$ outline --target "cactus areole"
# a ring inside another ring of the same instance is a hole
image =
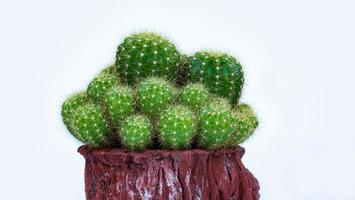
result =
[[[86,200],[153,199],[228,199],[259,200],[259,184],[255,177],[246,169],[241,161],[245,149],[239,145],[251,138],[259,124],[258,116],[252,106],[240,102],[244,81],[243,65],[233,56],[219,51],[200,51],[190,55],[180,52],[170,40],[156,33],[144,32],[129,35],[118,45],[114,63],[105,67],[89,80],[86,89],[71,95],[62,102],[61,113],[63,123],[72,137],[85,144],[77,150],[86,158],[85,179]]]

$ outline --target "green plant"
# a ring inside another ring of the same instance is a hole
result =
[[[115,64],[112,64],[106,67],[102,70],[101,71],[99,74],[99,76],[101,76],[107,74],[115,76],[118,81],[120,79],[119,76],[118,70]]]
[[[75,129],[72,124],[73,120],[73,116],[76,111],[80,105],[84,104],[87,100],[87,97],[85,92],[79,92],[70,96],[66,99],[62,105],[61,111],[61,115],[64,123],[71,134],[78,139],[83,142],[84,140],[80,134]]]
[[[194,56],[189,57],[190,68],[189,73],[189,80],[193,82],[203,82],[205,86],[209,89],[209,91],[222,97],[228,98],[232,104],[237,104],[241,95],[242,90],[243,86],[244,78],[242,67],[240,63],[233,57],[227,54],[218,52],[208,51],[197,52]]]
[[[165,148],[174,149],[184,149],[189,148],[196,134],[196,130],[195,117],[192,111],[190,111],[187,107],[178,105],[179,106],[174,106],[170,107],[162,112],[160,118],[158,126],[159,132],[159,137],[162,144]]]
[[[147,117],[140,115],[135,115],[128,117],[123,124],[121,134],[121,140],[124,147],[131,150],[143,150],[147,148],[151,143],[151,128],[150,123]]]
[[[218,149],[227,146],[227,142],[229,139],[235,128],[235,121],[231,111],[226,104],[226,100],[218,99],[203,108],[200,114],[200,146],[209,149]]]
[[[101,74],[93,79],[89,84],[87,90],[87,94],[88,96],[93,102],[98,103],[104,103],[101,101],[103,101],[106,94],[113,86],[118,85],[118,81],[115,75],[114,74],[106,73],[101,73]]]
[[[125,86],[113,86],[110,91],[106,94],[105,99],[105,106],[107,114],[113,124],[116,128],[119,128],[123,119],[130,115],[134,112],[135,101],[134,94],[133,90],[129,87]]]
[[[109,128],[100,107],[93,103],[84,103],[77,108],[73,114],[72,126],[76,135],[78,133],[85,143],[92,147],[100,147],[105,146],[110,144],[109,133]]]
[[[160,112],[173,102],[174,98],[174,89],[172,85],[170,83],[163,79],[154,77],[151,77],[141,82],[138,87],[138,101],[139,105],[143,112],[154,118],[154,117],[158,116]]]
[[[208,101],[209,97],[209,93],[207,89],[202,85],[204,84],[197,83],[193,83],[195,84],[190,84],[183,88],[181,93],[180,96],[180,101],[184,104],[196,111],[199,111],[203,105],[204,106]]]
[[[231,141],[232,145],[236,145],[242,143],[251,136],[257,127],[259,123],[257,116],[253,109],[247,104],[239,104],[241,105],[237,105],[233,110],[233,113],[235,117],[237,126],[236,127],[236,132],[231,139]]]
[[[141,33],[133,34],[124,39],[123,43],[118,46],[116,56],[116,64],[122,81],[132,85],[140,81],[142,78],[152,76],[158,76],[173,80],[176,78],[178,63],[180,60],[180,55],[175,46],[168,40],[160,35],[149,32],[145,32]]]

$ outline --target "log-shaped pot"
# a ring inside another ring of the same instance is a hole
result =
[[[160,150],[148,150],[141,152],[132,152],[121,149],[92,149],[87,146],[81,146],[78,151],[86,158],[85,173],[85,188],[87,200],[148,200],[152,199],[157,200],[179,199],[194,200],[198,199],[207,200],[259,200],[259,184],[257,180],[244,166],[241,160],[244,153],[244,148],[240,147],[214,151],[201,150],[197,149],[176,151]]]

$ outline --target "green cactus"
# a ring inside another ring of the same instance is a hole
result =
[[[115,127],[118,128],[120,127],[121,123],[126,117],[130,115],[134,112],[134,108],[135,102],[133,90],[131,88],[124,86],[115,86],[111,88],[111,89],[106,95],[105,106],[107,114],[109,118]]]
[[[107,73],[103,73],[93,79],[90,83],[87,89],[87,93],[90,99],[94,101],[92,102],[99,103],[104,103],[102,102],[106,99],[104,98],[106,94],[113,86],[118,85],[118,80],[115,75]]]
[[[88,103],[81,105],[77,108],[75,113],[73,114],[73,118],[72,125],[75,133],[80,134],[80,137],[83,138],[83,141],[92,147],[100,147],[105,146],[110,144],[109,137],[109,130],[108,125],[101,110],[99,106],[93,103]]]
[[[124,39],[123,43],[118,46],[116,56],[116,64],[122,81],[131,85],[135,84],[145,77],[154,76],[164,77],[170,80],[175,80],[177,72],[178,63],[180,60],[180,54],[172,43],[165,38],[157,34],[148,32],[133,34]]]
[[[209,93],[207,89],[201,84],[197,83],[193,83],[195,84],[190,84],[183,88],[181,93],[180,96],[180,101],[192,109],[196,111],[199,111],[203,105],[204,106],[208,101],[209,97]]]
[[[165,148],[174,149],[186,149],[191,145],[194,138],[196,134],[196,130],[195,117],[192,111],[190,111],[187,107],[178,105],[180,106],[174,106],[167,109],[162,112],[159,122],[158,127],[159,133],[159,137],[162,144]]]
[[[188,78],[189,68],[190,64],[189,63],[188,56],[184,55],[181,55],[179,63],[178,62],[177,76],[175,81],[176,85],[181,86],[179,87],[185,86],[188,82]]]
[[[189,58],[190,67],[189,74],[189,80],[193,82],[199,81],[204,83],[204,84],[209,90],[211,92],[225,98],[228,98],[233,105],[238,103],[242,90],[243,86],[244,78],[242,67],[240,63],[233,57],[227,54],[223,53],[208,51],[201,51],[203,52],[198,52],[193,56]]]
[[[124,122],[122,127],[121,136],[121,140],[124,147],[131,150],[143,150],[147,148],[151,143],[151,128],[150,123],[147,117],[140,115],[135,115],[128,117]]]
[[[246,104],[239,104],[241,105],[237,105],[233,110],[233,113],[236,119],[236,124],[237,124],[235,133],[231,139],[231,142],[233,146],[237,145],[244,142],[246,140],[251,136],[257,127],[259,123],[258,119],[256,114],[250,106]]]
[[[165,80],[160,78],[153,77],[145,80],[139,84],[138,89],[138,102],[140,107],[143,112],[147,114],[151,117],[154,118],[158,116],[160,112],[173,102],[174,98],[175,89],[170,84],[170,83]]]
[[[200,146],[209,149],[219,149],[227,146],[227,142],[235,129],[235,120],[230,109],[226,106],[226,102],[219,99],[204,107],[200,114],[200,131],[201,129],[200,138]]]
[[[80,133],[76,132],[72,124],[73,118],[73,116],[77,109],[82,105],[86,103],[87,99],[86,93],[84,92],[79,92],[70,96],[66,99],[62,105],[61,114],[63,121],[70,133],[79,140],[83,142],[85,140],[81,137]]]
[[[103,75],[107,74],[115,76],[118,81],[120,79],[119,76],[118,70],[116,66],[114,65],[116,64],[112,64],[108,66],[102,70],[101,71],[99,74],[99,76],[103,76]]]

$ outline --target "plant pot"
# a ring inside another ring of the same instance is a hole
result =
[[[196,200],[194,199],[211,200],[228,200],[232,199],[237,200],[258,200],[260,196],[259,193],[259,184],[257,180],[244,166],[241,160],[244,153],[244,148],[240,147],[215,151],[200,150],[198,149],[175,151],[161,150],[148,150],[141,152],[131,152],[121,149],[92,149],[87,146],[82,146],[77,150],[86,158],[85,173],[85,188],[87,200],[105,200],[152,199],[156,200],[177,199]]]

